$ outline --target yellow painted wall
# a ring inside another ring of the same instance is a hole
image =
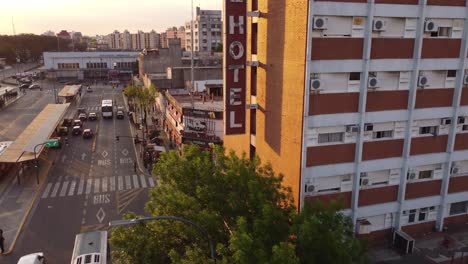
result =
[[[263,162],[270,162],[277,173],[282,173],[285,177],[284,184],[292,187],[296,204],[298,203],[299,195],[303,114],[305,65],[307,24],[307,0],[273,0],[265,1],[259,0],[259,9],[263,17],[259,19],[258,30],[258,58],[261,65],[257,71],[257,102],[262,110],[257,110],[256,152]],[[245,152],[248,156],[250,137],[250,116],[247,112],[247,134],[236,136],[225,136],[224,144],[227,149],[233,149],[238,153]],[[247,70],[247,94],[250,94],[250,70]],[[250,35],[247,42],[248,59],[250,57]],[[249,0],[249,10],[251,5]]]

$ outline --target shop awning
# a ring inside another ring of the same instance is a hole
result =
[[[82,85],[67,85],[59,92],[58,96],[61,97],[74,97],[78,92],[81,86]]]
[[[12,163],[25,161],[34,159],[34,147],[38,144],[42,143],[48,140],[58,125],[70,104],[48,104],[36,117],[30,124],[0,156],[0,162]],[[38,146],[36,150],[37,156],[41,153],[43,146]]]

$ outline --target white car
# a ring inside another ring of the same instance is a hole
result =
[[[42,264],[46,263],[45,260],[44,254],[41,252],[37,253],[34,253],[26,255],[20,258],[17,264]]]
[[[41,87],[37,84],[33,84],[29,86],[29,89],[41,89]]]

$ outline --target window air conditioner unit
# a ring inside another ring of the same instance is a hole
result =
[[[459,172],[459,167],[455,166],[454,165],[451,169],[451,174],[453,175],[454,174],[458,174]]]
[[[373,31],[384,31],[385,29],[385,21],[381,19],[375,19],[373,22]]]
[[[463,84],[468,85],[468,74],[465,74],[463,82]]]
[[[362,219],[357,221],[357,233],[360,234],[369,234],[371,231],[372,224],[366,219]]]
[[[307,193],[311,193],[315,191],[315,185],[310,184],[306,184],[305,187],[305,192]]]
[[[393,233],[393,237],[392,244],[394,248],[398,250],[401,254],[412,254],[414,249],[415,240],[410,236],[403,231],[399,230],[398,230]]]
[[[311,79],[310,88],[311,92],[312,91],[316,90],[315,91],[320,89],[322,85],[322,83],[320,79]]]
[[[361,177],[360,182],[362,187],[363,186],[369,186],[370,184],[370,179],[367,177]]]
[[[373,131],[373,125],[374,124],[368,123],[364,125],[364,131]]]
[[[429,81],[427,77],[422,75],[420,77],[419,75],[418,82],[418,86],[420,87],[424,87],[429,85]]]
[[[408,173],[408,180],[412,180],[416,179],[416,172],[412,171],[411,171],[409,172]]]
[[[449,118],[443,118],[441,121],[441,125],[450,125],[451,123],[451,119]]]
[[[313,28],[315,29],[322,30],[327,28],[327,18],[319,17],[315,17],[313,22]]]
[[[435,22],[431,21],[426,21],[424,27],[425,32],[434,32],[438,31],[438,27]]]
[[[460,116],[460,118],[459,116],[457,120],[458,124],[464,124],[465,122],[465,117]]]
[[[368,88],[378,88],[379,86],[379,82],[377,78],[375,77],[369,77],[368,84]]]
[[[350,125],[346,126],[346,132],[349,133],[358,133],[359,131],[359,126],[355,125]]]

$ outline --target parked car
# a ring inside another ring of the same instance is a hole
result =
[[[72,131],[73,135],[80,135],[82,132],[82,130],[80,126],[74,126]]]
[[[28,89],[30,85],[26,83],[24,83],[20,85],[19,88],[22,89]]]
[[[62,146],[62,142],[61,137],[52,137],[51,136],[50,141],[57,141],[58,143],[58,145],[53,148],[61,148]]]
[[[89,86],[86,88],[87,93],[88,92],[93,92],[92,88]]]
[[[94,112],[90,112],[88,116],[88,119],[91,121],[97,120],[97,114]]]
[[[41,89],[41,87],[37,84],[33,84],[29,86],[29,89]]]
[[[67,126],[60,126],[57,131],[57,135],[61,136],[65,136],[68,135],[69,130]]]
[[[68,127],[72,126],[73,122],[73,119],[67,118],[66,117],[63,121],[62,126],[67,127]]]
[[[82,121],[83,121],[83,122],[87,120],[87,115],[84,113],[80,113],[78,118]]]
[[[81,128],[83,124],[81,120],[79,119],[77,119],[73,121],[73,127],[78,126]]]
[[[19,259],[18,264],[44,264],[46,263],[44,255],[42,252],[38,252],[40,253],[34,253],[23,256]]]
[[[84,139],[92,138],[93,137],[93,133],[91,129],[84,129],[83,131],[83,135],[82,135]]]

